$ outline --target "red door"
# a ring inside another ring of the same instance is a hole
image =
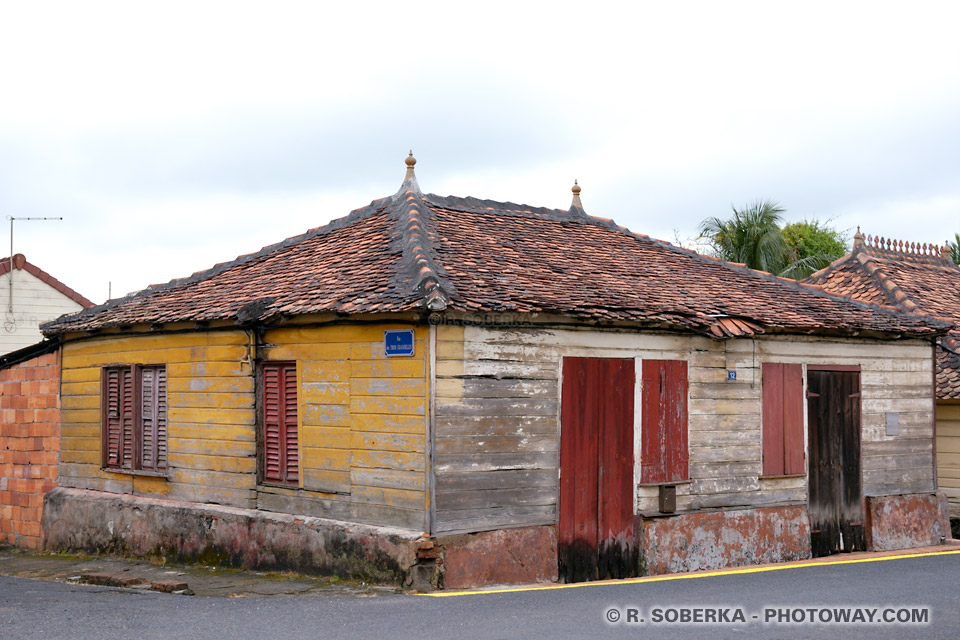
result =
[[[596,579],[630,577],[637,574],[638,556],[633,524],[634,499],[633,480],[633,427],[635,372],[633,359],[585,358],[564,358],[561,397],[561,452],[559,551],[559,575],[564,582],[577,582]]]

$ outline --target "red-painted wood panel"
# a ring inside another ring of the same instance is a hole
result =
[[[601,398],[599,463],[598,574],[599,579],[628,577],[635,575],[636,545],[633,523],[635,491],[633,485],[634,458],[633,453],[633,432],[635,365],[633,360],[615,359],[600,360],[601,372],[598,391]]]
[[[805,474],[804,433],[804,421],[803,417],[804,399],[802,364],[789,364],[784,366],[784,390],[783,403],[784,413],[783,417],[784,431],[784,474]]]
[[[296,365],[292,363],[267,363],[262,366],[263,396],[263,438],[264,448],[262,473],[264,481],[289,484],[298,483],[299,470],[297,446],[297,396]]]
[[[642,365],[641,460],[641,483],[668,483],[684,481],[689,478],[688,417],[687,399],[688,395],[687,363],[683,361],[663,360],[644,360]]]
[[[560,487],[559,566],[562,579],[570,582],[635,574],[636,554],[633,527],[633,408],[634,370],[633,360],[582,358],[564,358],[561,397],[561,476]]]
[[[773,476],[778,475],[784,475],[784,440],[783,436],[784,428],[784,365],[779,363],[762,363],[762,457],[763,475]]]
[[[763,400],[762,423],[763,461],[763,475],[773,476],[799,474],[804,473],[803,408],[803,391],[802,366],[798,364],[764,363],[762,367],[762,386]]]

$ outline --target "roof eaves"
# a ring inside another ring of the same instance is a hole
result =
[[[267,246],[255,252],[239,256],[233,260],[219,263],[208,269],[196,272],[184,278],[175,279],[163,284],[151,285],[143,289],[72,314],[68,314],[41,325],[40,330],[45,335],[55,335],[71,331],[85,331],[83,320],[94,317],[104,312],[140,299],[145,299],[169,290],[203,281],[216,276],[230,269],[250,263],[307,240],[334,232],[372,214],[385,208],[390,198],[383,198],[372,201],[369,205],[354,210],[348,215],[331,221],[327,224]],[[124,324],[108,322],[97,327],[101,329]],[[222,319],[204,317],[203,320]]]

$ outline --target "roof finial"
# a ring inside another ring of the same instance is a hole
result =
[[[572,201],[571,208],[583,209],[580,197],[581,188],[578,184],[576,178],[572,190],[573,196]]]
[[[853,248],[855,249],[860,248],[864,246],[864,237],[860,230],[860,226],[858,224],[857,230],[853,237]]]
[[[414,168],[416,161],[410,149],[409,156],[405,159],[405,163],[407,167],[406,174],[404,179],[405,181],[415,177]]]

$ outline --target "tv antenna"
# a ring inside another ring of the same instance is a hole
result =
[[[13,311],[13,284],[14,262],[14,251],[13,247],[14,229],[14,221],[46,221],[63,220],[63,217],[23,217],[5,216],[10,222],[10,243],[9,266],[9,289],[8,312],[12,317]]]

